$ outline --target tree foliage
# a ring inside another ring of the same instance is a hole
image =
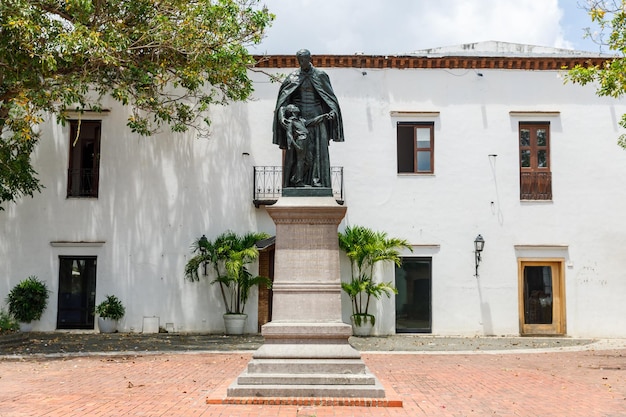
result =
[[[586,35],[602,46],[606,47],[616,56],[607,60],[601,65],[588,66],[584,65],[578,65],[568,71],[566,80],[583,85],[597,83],[597,95],[618,98],[622,97],[626,92],[626,0],[586,0],[585,8],[589,14],[591,21],[597,25],[599,29],[598,33],[593,33],[588,29]],[[626,149],[626,134],[622,134],[618,141],[619,145]],[[626,129],[626,115],[622,115],[620,125]]]
[[[30,156],[40,136],[32,128],[40,122],[46,113],[55,115],[59,122],[65,122],[68,110],[101,110],[103,97],[108,96],[133,109],[127,123],[131,131],[148,136],[166,125],[177,133],[193,127],[208,127],[209,120],[200,115],[211,105],[246,99],[253,89],[246,70],[255,63],[245,47],[260,42],[273,17],[265,7],[258,7],[258,0],[1,0],[0,9],[0,204],[40,190],[40,184],[30,162]]]

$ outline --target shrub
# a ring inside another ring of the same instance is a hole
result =
[[[14,287],[6,297],[6,301],[8,305],[8,311],[18,322],[29,323],[40,319],[47,305],[49,293],[45,282],[41,281],[35,276],[31,276]]]
[[[4,309],[0,309],[0,334],[12,333],[19,329],[19,325],[17,321],[6,311]]]

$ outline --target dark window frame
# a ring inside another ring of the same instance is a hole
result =
[[[397,122],[397,133],[396,138],[397,150],[397,174],[403,174],[430,175],[434,173],[435,136],[434,138],[435,123],[431,121],[425,121],[423,122]],[[417,129],[429,128],[430,132],[429,146],[425,147],[420,147],[417,139]],[[430,155],[427,169],[421,166],[420,161],[419,154],[428,152]]]
[[[519,158],[520,172],[520,200],[552,200],[551,146],[550,133],[550,122],[519,122],[518,135]],[[539,144],[539,139],[538,132],[545,129],[545,144]],[[528,132],[528,137],[526,138],[524,132]],[[539,156],[543,152],[543,159]]]
[[[68,161],[67,192],[66,198],[98,198],[99,184],[99,170],[101,139],[101,132],[102,124],[100,120],[70,120],[69,154]]]

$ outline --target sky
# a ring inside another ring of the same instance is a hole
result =
[[[249,49],[254,54],[293,54],[300,49],[307,48],[314,54],[340,54],[397,55],[423,49],[485,41],[499,41],[595,52],[600,52],[599,46],[589,39],[584,39],[584,28],[592,27],[589,15],[582,7],[586,0],[261,0],[276,17],[275,21],[261,44]]]

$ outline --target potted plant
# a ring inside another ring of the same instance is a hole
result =
[[[6,301],[8,305],[8,311],[20,324],[20,331],[28,331],[32,330],[32,322],[40,319],[47,306],[49,291],[45,282],[41,281],[35,276],[31,276],[21,282],[12,289],[6,297]]]
[[[117,323],[125,315],[125,308],[120,300],[115,295],[107,295],[104,300],[96,306],[94,311],[98,316],[98,326],[101,333],[114,333],[117,329]]]
[[[259,253],[255,245],[258,241],[270,237],[265,233],[248,233],[241,236],[228,230],[211,242],[204,235],[192,245],[195,255],[187,263],[185,269],[185,277],[192,281],[199,281],[200,277],[198,271],[203,266],[203,276],[209,276],[206,268],[210,265],[212,269],[211,275],[213,279],[211,283],[218,283],[225,308],[224,319],[226,334],[243,334],[247,317],[244,311],[251,289],[255,286],[261,284],[272,286],[269,278],[261,276],[254,276],[248,271],[247,266],[258,258]]]
[[[406,240],[394,238],[388,238],[385,232],[377,232],[362,226],[353,227],[347,227],[343,233],[339,232],[339,248],[344,251],[350,261],[351,269],[351,281],[341,283],[342,288],[348,295],[351,301],[352,311],[351,319],[354,334],[358,336],[366,336],[370,334],[375,322],[375,316],[369,313],[370,302],[372,297],[380,299],[383,294],[389,297],[393,294],[397,294],[397,290],[391,282],[374,282],[373,277],[375,263],[391,261],[399,266],[401,261],[398,249],[403,248],[412,249]]]

